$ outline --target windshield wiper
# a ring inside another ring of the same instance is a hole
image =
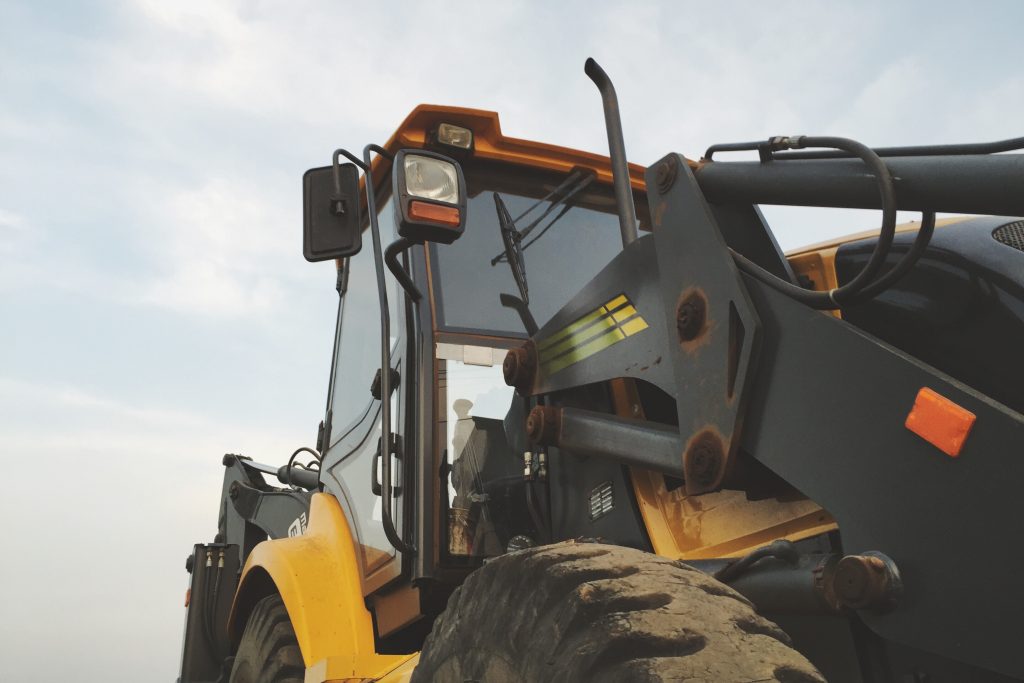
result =
[[[517,229],[505,204],[498,193],[494,191],[493,196],[505,251],[503,255],[509,264],[514,278],[519,289],[522,301],[525,305],[529,304],[528,289],[522,250],[522,233]],[[497,262],[497,258],[491,261],[493,267]]]
[[[512,219],[506,208],[505,213],[511,228],[518,237],[522,249],[526,249],[539,239],[559,220],[572,208],[568,201],[588,186],[596,177],[596,173],[588,169],[577,169],[570,173],[564,181],[545,196],[530,206],[517,217]],[[540,205],[560,194],[541,214],[522,230],[516,229],[516,224]],[[562,209],[528,242],[522,245],[522,240],[532,233],[546,217],[559,207]],[[492,266],[507,259],[508,249],[507,244],[505,253],[500,253],[490,260]],[[502,218],[500,208],[499,210],[499,225]],[[504,236],[506,228],[502,225],[502,231]],[[523,275],[525,281],[525,271]]]

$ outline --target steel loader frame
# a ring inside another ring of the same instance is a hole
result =
[[[688,495],[717,490],[736,476],[737,453],[753,458],[830,512],[840,526],[843,554],[877,558],[879,594],[857,611],[861,620],[882,638],[1015,677],[1024,677],[1024,656],[1016,626],[1024,606],[1024,584],[1015,577],[1024,560],[1024,498],[1020,494],[1024,449],[1024,416],[835,317],[809,308],[737,269],[730,247],[782,278],[793,275],[753,202],[878,208],[860,162],[847,160],[814,161],[818,175],[801,172],[802,161],[776,160],[696,165],[673,153],[646,169],[646,183],[653,233],[632,241],[624,234],[624,250],[522,348],[513,351],[506,363],[507,380],[523,393],[547,400],[532,412],[528,431],[539,444],[589,445],[608,458],[683,476]],[[1024,214],[1024,156],[937,155],[898,159],[897,194],[900,209],[1000,211]],[[673,428],[561,407],[582,387],[620,378],[647,381],[676,400],[679,436]],[[977,417],[958,457],[951,458],[904,426],[920,390],[929,388]],[[624,296],[646,326],[634,333],[611,330],[600,353],[557,356],[589,314]],[[862,591],[873,591],[871,578],[855,571],[847,577]],[[615,176],[626,179],[625,160],[612,144]],[[973,188],[977,178],[999,177],[999,182]],[[714,188],[716,204],[709,203],[703,189],[705,182]],[[784,177],[799,176],[800,190],[796,195]],[[977,548],[1001,550],[980,559]]]

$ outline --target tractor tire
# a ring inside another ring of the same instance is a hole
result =
[[[305,667],[295,633],[282,600],[278,595],[270,595],[256,603],[246,625],[231,670],[229,683],[304,683]]]
[[[824,677],[790,645],[789,637],[775,624],[757,615],[752,603],[731,588],[682,563],[629,548],[590,543],[571,542],[514,552],[493,560],[474,572],[452,596],[426,641],[411,683],[500,683],[666,681],[708,682],[775,681],[782,683],[824,683]]]

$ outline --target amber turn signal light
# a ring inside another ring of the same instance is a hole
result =
[[[461,220],[460,212],[457,207],[445,206],[419,201],[412,201],[409,205],[408,215],[412,219],[419,221],[426,221],[453,227],[459,227]]]

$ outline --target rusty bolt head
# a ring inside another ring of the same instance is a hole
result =
[[[656,164],[655,177],[658,190],[661,194],[666,194],[674,183],[678,170],[678,162],[675,156],[671,156]]]
[[[239,493],[239,485],[237,481],[231,483],[228,491],[230,499],[234,500],[238,497]]]
[[[526,429],[527,435],[532,442],[544,445],[557,445],[558,434],[560,430],[561,408],[546,406],[538,406],[532,409],[526,421]]]
[[[720,438],[711,431],[704,431],[697,435],[691,443],[684,456],[684,475],[691,484],[697,488],[704,489],[714,484],[719,477],[720,470],[724,463],[724,449]]]
[[[842,558],[836,566],[833,581],[835,594],[842,605],[854,609],[876,608],[888,602],[891,590],[890,572],[881,558],[875,556],[851,555]]]
[[[703,334],[707,313],[707,301],[701,293],[694,291],[687,295],[678,305],[676,320],[679,339],[684,342],[691,341]]]
[[[503,362],[503,375],[506,384],[515,388],[524,394],[528,394],[532,382],[535,369],[534,355],[531,342],[528,342],[521,347],[509,350]]]

